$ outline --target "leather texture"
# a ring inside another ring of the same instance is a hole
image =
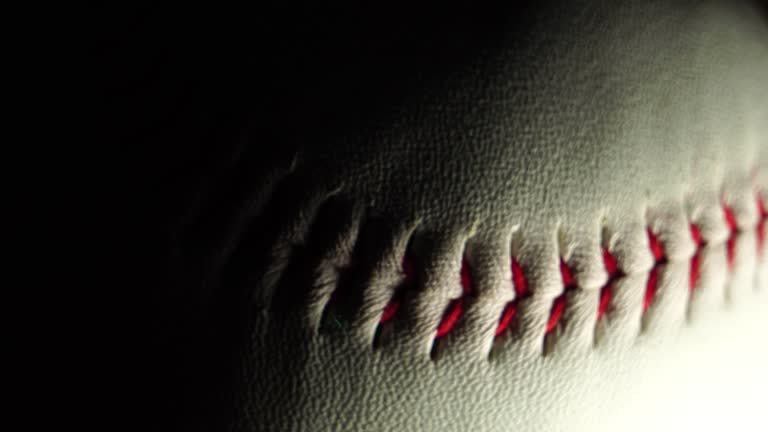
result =
[[[180,231],[180,251],[192,255],[181,267],[187,279],[217,293],[219,304],[230,305],[234,375],[220,378],[228,407],[223,421],[232,431],[459,431],[662,430],[731,428],[757,431],[768,380],[765,331],[768,326],[768,253],[757,254],[761,216],[758,201],[768,202],[768,21],[765,8],[755,3],[735,1],[558,1],[452,14],[431,32],[412,30],[405,42],[387,42],[395,31],[338,51],[348,66],[323,70],[325,63],[289,59],[292,70],[277,86],[291,80],[291,89],[269,115],[292,119],[274,123],[255,121],[240,140],[239,150],[222,169],[228,179],[211,188]],[[525,273],[529,292],[508,330],[494,334],[506,306],[516,299],[511,263],[513,257]],[[613,253],[623,274],[615,283],[609,308],[598,323],[601,290],[608,282],[602,250]],[[564,293],[561,261],[572,271],[576,288],[568,291],[562,320],[552,333],[545,331],[554,301]],[[461,296],[462,313],[446,336],[434,337],[448,307]],[[648,236],[649,229],[665,245],[664,263],[656,267]],[[658,290],[647,311],[642,308],[650,274],[657,268]],[[694,291],[689,290],[691,259],[700,252],[702,270]],[[381,324],[382,313],[395,295],[401,302],[392,319]],[[471,274],[472,294],[462,294],[461,266]],[[413,282],[404,288],[406,254],[413,263]],[[705,246],[697,249],[689,225],[699,226]],[[732,208],[738,231],[730,231],[723,207]],[[472,37],[454,29],[474,19]],[[259,146],[259,140],[274,140],[272,151]]]

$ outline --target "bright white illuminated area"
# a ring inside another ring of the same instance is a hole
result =
[[[650,361],[637,363],[619,398],[610,401],[598,411],[605,419],[599,423],[598,430],[677,431],[766,431],[768,427],[766,420],[766,391],[768,384],[768,290],[763,277],[762,287],[736,304],[724,304],[719,312],[698,320],[682,329],[676,341],[659,349]]]

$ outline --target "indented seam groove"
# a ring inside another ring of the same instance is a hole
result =
[[[671,260],[665,243],[669,233],[662,227],[658,232],[647,226],[646,231],[648,252],[654,261],[648,272],[641,306],[643,321],[656,300],[658,292],[662,287],[661,279],[665,267]],[[467,301],[467,297],[477,295],[472,265],[464,255],[457,279],[461,286],[461,295],[449,301],[434,331],[434,340],[447,337],[459,324],[463,315],[472,304]],[[499,338],[513,327],[520,314],[521,307],[530,296],[528,276],[516,256],[509,257],[511,285],[514,290],[513,300],[506,303],[498,319],[493,338]],[[597,327],[610,312],[616,293],[617,282],[626,276],[620,257],[614,255],[604,242],[601,251],[602,265],[607,276],[605,283],[601,286],[595,312]],[[378,328],[390,324],[403,312],[404,293],[417,287],[415,262],[409,247],[401,258],[402,281],[383,308],[378,323]],[[560,278],[563,288],[562,293],[553,300],[544,331],[545,337],[562,326],[571,292],[580,289],[573,268],[561,257],[559,267]],[[701,283],[702,266],[702,251],[713,246],[697,223],[689,220],[688,225],[690,240],[694,246],[690,261],[688,282],[690,300]],[[741,226],[732,208],[723,202],[722,207],[723,222],[729,231],[725,241],[726,259],[728,271],[733,272],[737,257],[737,241],[739,236],[752,227]],[[756,231],[757,255],[761,256],[764,252],[768,212],[760,193],[755,192],[758,223],[753,227]]]

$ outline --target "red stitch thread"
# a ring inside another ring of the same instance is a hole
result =
[[[698,252],[692,257],[691,262],[690,277],[689,286],[691,293],[695,290],[697,286],[699,275],[700,269],[699,271],[700,265],[700,256]]]
[[[472,289],[472,284],[471,275],[470,271],[469,266],[466,261],[462,261],[462,267],[460,273],[460,279],[462,287],[463,294],[469,294]]]
[[[404,275],[404,281],[402,286],[397,290],[400,292],[405,288],[413,285],[414,275],[414,269],[412,259],[406,255],[402,261],[402,267]],[[386,305],[379,323],[385,323],[391,320],[399,309],[400,307],[400,299],[397,293],[394,298]]]
[[[463,260],[459,279],[462,286],[462,295],[450,302],[436,332],[436,337],[440,338],[452,330],[463,312],[465,296],[473,293],[473,284],[469,265]],[[648,228],[649,247],[655,262],[649,273],[643,303],[643,312],[647,310],[654,301],[658,289],[659,267],[667,263],[666,253],[663,244],[652,231]],[[527,281],[520,265],[513,257],[511,261],[513,283],[516,294],[515,299],[506,305],[495,333],[496,337],[505,331],[517,314],[519,302],[528,295]],[[545,333],[549,333],[557,327],[566,309],[566,295],[568,290],[576,289],[576,281],[570,269],[562,259],[559,267],[565,291],[554,300]],[[609,276],[608,281],[601,290],[598,312],[598,321],[604,316],[612,300],[613,294],[612,290],[615,280],[624,275],[615,258],[607,249],[603,249],[603,258],[604,266]],[[735,259],[735,242],[741,230],[731,207],[723,203],[722,207],[725,221],[729,231],[729,237],[727,241],[727,258],[729,269],[733,266]],[[690,228],[691,236],[696,246],[696,251],[691,259],[690,280],[690,291],[695,290],[699,279],[701,251],[706,244],[697,225],[691,223]],[[758,254],[763,254],[766,237],[765,227],[768,222],[768,212],[758,190],[755,197],[759,218],[757,226],[757,240]],[[384,308],[381,319],[381,324],[391,320],[399,309],[401,303],[398,294]],[[412,286],[414,271],[412,262],[407,256],[403,258],[404,286]],[[335,303],[336,291],[328,303]]]
[[[576,288],[575,278],[573,276],[571,271],[563,260],[560,261],[560,271],[564,287],[564,292],[554,301],[548,322],[546,328],[546,334],[556,328],[565,310],[566,302],[566,292]]]
[[[507,304],[503,312],[495,333],[495,336],[498,336],[504,332],[509,326],[514,317],[517,315],[517,301],[514,301]]]
[[[700,251],[703,246],[703,242],[699,228],[695,224],[691,224],[690,227],[691,235],[696,246],[696,251],[691,260],[689,287],[691,292],[695,290],[698,282],[700,269]]]
[[[603,260],[604,266],[610,278],[617,276],[620,271],[618,268],[618,264],[616,259],[608,250],[604,248],[603,251]]]
[[[608,284],[601,291],[600,301],[599,303],[597,320],[599,321],[603,316],[607,310],[611,302],[612,298],[612,290]]]
[[[562,278],[563,284],[566,288],[575,285],[575,280],[570,270],[565,262],[561,259],[560,266],[560,270]]]
[[[463,311],[463,302],[461,298],[450,301],[447,311],[437,329],[436,337],[439,338],[449,333],[453,328]]]
[[[461,315],[463,311],[464,296],[472,293],[473,292],[471,275],[468,263],[464,260],[461,267],[460,279],[462,287],[462,296],[451,301],[444,316],[437,329],[436,338],[440,338],[450,332],[453,328]]]
[[[658,279],[657,271],[657,267],[654,266],[651,271],[648,278],[644,300],[643,305],[643,310],[644,312],[648,309],[652,302],[656,294],[657,286],[657,277]]]
[[[451,331],[463,312],[464,296],[472,293],[472,281],[469,266],[463,260],[460,278],[463,292],[461,297],[451,301],[443,318],[438,326],[436,338],[440,338]],[[665,264],[667,260],[663,244],[652,231],[648,228],[649,248],[655,260],[654,266],[649,272],[643,304],[643,312],[649,308],[657,294],[659,266]],[[506,305],[495,333],[496,337],[504,332],[517,314],[519,301],[527,294],[527,281],[520,265],[513,257],[511,261],[513,282],[516,293],[515,300]],[[598,321],[603,317],[612,300],[612,288],[614,280],[623,275],[614,256],[607,249],[603,249],[603,260],[609,279],[601,291],[598,313]],[[697,250],[691,260],[690,281],[691,292],[696,289],[700,271],[700,252],[705,244],[699,229],[695,224],[690,224],[690,231]],[[735,240],[740,231],[734,213],[729,206],[723,205],[724,218],[730,232],[726,247],[729,268],[733,266],[735,258]],[[566,307],[566,292],[554,300],[546,330],[547,334],[556,328],[561,319]],[[760,217],[757,228],[758,252],[762,253],[765,241],[765,226],[768,219],[768,212],[758,193],[757,204]],[[576,281],[570,269],[561,259],[560,270],[565,291],[576,288]],[[400,305],[399,299],[394,299],[386,306],[380,322],[386,322],[393,318]],[[413,277],[413,268],[411,260],[404,258],[403,265],[405,276],[405,285],[411,285]]]
[[[603,260],[604,266],[608,274],[608,280],[601,290],[597,321],[599,321],[603,316],[607,310],[611,302],[613,294],[612,292],[614,281],[623,275],[623,273],[618,267],[617,259],[605,248],[603,250]]]
[[[730,233],[726,244],[727,258],[727,264],[729,269],[733,268],[735,261],[735,252],[736,240],[739,230],[735,216],[731,208],[727,205],[723,205],[724,217]]]
[[[729,206],[725,205],[723,207],[725,220],[728,227],[729,231],[733,232],[737,230],[738,227],[735,216],[732,210]]]
[[[654,258],[657,262],[663,260],[665,257],[665,252],[662,243],[658,239],[654,233],[650,229],[648,230],[649,244],[650,250]]]
[[[652,303],[656,295],[658,280],[658,272],[659,266],[665,264],[667,261],[663,245],[649,228],[647,231],[649,239],[649,243],[650,249],[655,259],[655,263],[649,274],[646,286],[646,290],[643,305],[643,311],[646,311]]]
[[[400,306],[400,302],[398,300],[392,299],[386,306],[382,314],[381,318],[380,323],[385,323],[392,319],[398,310]]]
[[[546,333],[549,333],[556,328],[564,312],[565,308],[565,294],[563,294],[554,300],[553,305],[548,323],[547,322]]]
[[[508,328],[518,311],[518,305],[521,300],[527,293],[527,282],[521,267],[513,257],[511,260],[512,275],[512,279],[516,295],[514,300],[507,304],[503,312],[495,333],[495,337],[501,334]]]
[[[758,255],[761,256],[764,250],[765,238],[765,232],[766,220],[768,220],[768,209],[766,209],[765,205],[758,192],[756,195],[759,217],[760,218],[757,227],[757,239]]]

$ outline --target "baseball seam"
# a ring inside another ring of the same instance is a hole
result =
[[[462,292],[458,297],[450,299],[434,332],[434,343],[432,349],[432,358],[436,359],[435,348],[438,342],[452,333],[466,312],[468,299],[476,294],[473,275],[474,270],[466,256],[462,260],[458,277]],[[723,220],[728,229],[728,235],[724,242],[728,271],[733,273],[736,256],[736,245],[739,237],[749,230],[755,230],[758,257],[764,253],[765,231],[768,214],[758,189],[754,193],[758,217],[756,226],[740,226],[730,206],[722,202]],[[645,330],[648,311],[653,305],[659,290],[660,271],[673,260],[668,256],[660,236],[649,227],[647,231],[649,252],[653,259],[653,263],[647,275],[643,297],[640,332]],[[563,288],[562,293],[553,300],[545,327],[545,341],[543,353],[547,354],[552,348],[554,342],[546,342],[547,338],[553,337],[567,323],[563,318],[569,306],[568,295],[580,288],[568,264],[561,256],[560,263],[560,277]],[[510,260],[511,284],[514,290],[514,298],[506,303],[494,332],[494,339],[499,338],[509,331],[517,317],[523,304],[532,294],[529,289],[526,273],[513,255]],[[415,264],[412,256],[407,251],[402,258],[401,265],[402,279],[381,312],[373,344],[377,346],[378,335],[382,328],[398,318],[401,313],[404,294],[416,285]],[[595,313],[597,317],[595,326],[601,325],[605,317],[611,313],[613,298],[617,283],[626,276],[621,263],[605,245],[602,250],[603,266],[608,277],[600,290],[599,299]],[[704,250],[716,247],[719,243],[703,236],[696,223],[689,222],[691,240],[695,246],[694,255],[683,259],[689,261],[689,304],[698,289],[701,271],[701,256]],[[684,260],[677,257],[676,261]]]

